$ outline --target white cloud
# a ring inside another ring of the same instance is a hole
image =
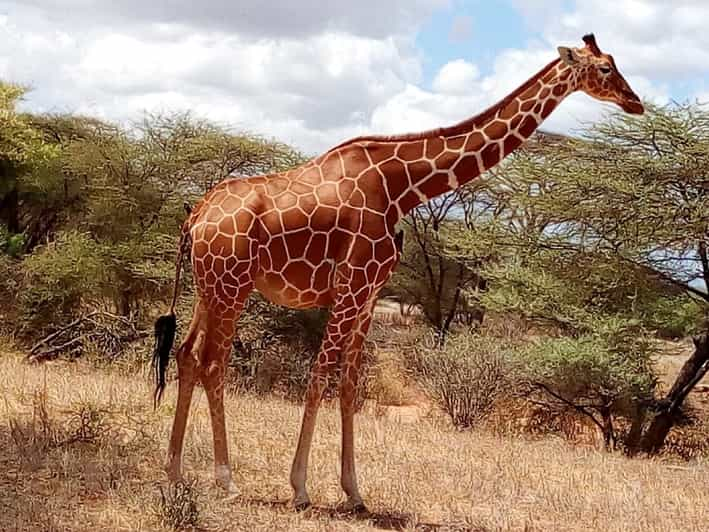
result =
[[[463,94],[471,92],[471,88],[478,79],[480,74],[479,70],[477,66],[464,60],[458,59],[447,63],[440,69],[433,81],[433,89],[438,92],[450,94]]]
[[[219,122],[289,142],[313,154],[356,134],[415,131],[454,123],[479,112],[515,88],[555,56],[556,44],[580,45],[580,35],[597,25],[600,45],[615,55],[621,69],[639,94],[661,102],[668,98],[663,75],[658,86],[654,72],[666,73],[670,67],[691,74],[707,52],[705,33],[696,20],[705,10],[691,2],[672,2],[672,11],[659,1],[617,0],[617,13],[598,0],[588,0],[546,28],[542,41],[530,43],[527,49],[501,51],[488,74],[482,77],[477,65],[463,60],[450,61],[439,70],[428,90],[422,87],[422,58],[415,46],[415,33],[434,7],[445,4],[447,0],[337,1],[328,2],[259,0],[219,1],[198,4],[185,0],[171,1],[169,11],[164,2],[89,0],[0,0],[0,77],[33,85],[27,104],[33,110],[79,112],[121,121],[139,117],[142,110],[187,110]],[[573,95],[558,108],[544,127],[557,131],[570,131],[583,122],[597,120],[607,108],[584,95]],[[648,36],[657,30],[657,19],[673,14],[669,35]],[[526,2],[528,15],[545,24],[551,19]],[[634,8],[639,22],[627,21]]]
[[[709,61],[709,34],[706,30],[706,22],[709,18],[709,2],[701,0],[601,0],[576,1],[571,10],[564,12],[560,6],[550,12],[556,14],[543,19],[543,32],[546,40],[551,43],[568,42],[580,42],[580,38],[584,33],[594,32],[602,49],[615,56],[622,70],[664,82],[707,75],[707,65]],[[521,13],[531,21],[535,19],[535,11],[516,0]],[[531,0],[532,4],[538,4],[540,0]]]

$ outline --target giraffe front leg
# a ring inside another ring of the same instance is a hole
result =
[[[335,304],[328,322],[318,357],[311,371],[311,377],[305,397],[305,405],[301,428],[295,455],[291,469],[290,480],[294,493],[293,503],[296,510],[301,511],[307,509],[310,505],[310,499],[307,492],[306,485],[308,464],[311,445],[316,422],[317,413],[328,379],[329,374],[335,369],[344,341],[352,327],[354,319],[346,315],[347,307],[340,302]]]
[[[340,394],[342,434],[341,473],[341,485],[348,498],[343,509],[348,512],[363,513],[367,511],[359,491],[356,473],[354,447],[354,419],[357,394],[357,386],[362,364],[362,347],[371,322],[371,310],[361,313],[357,323],[358,327],[353,331],[351,341],[347,349],[342,354],[343,364],[341,371]]]

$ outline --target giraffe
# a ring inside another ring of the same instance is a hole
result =
[[[165,387],[165,374],[176,330],[175,299],[183,255],[190,255],[197,295],[190,327],[176,354],[178,369],[178,393],[166,468],[170,481],[180,479],[183,440],[193,388],[199,380],[206,393],[212,424],[216,483],[230,494],[237,494],[229,462],[223,400],[224,376],[239,317],[249,293],[255,289],[274,303],[296,308],[331,307],[319,354],[313,364],[306,394],[302,423],[290,475],[295,509],[302,510],[311,504],[306,488],[308,462],[318,408],[329,374],[340,368],[341,454],[341,486],[347,497],[345,508],[355,511],[364,510],[355,472],[354,435],[355,394],[364,341],[368,331],[377,294],[390,277],[401,255],[402,235],[394,230],[398,221],[419,204],[463,185],[497,164],[524,142],[568,95],[579,90],[599,100],[613,102],[627,113],[642,114],[644,106],[625,80],[610,55],[602,53],[592,34],[584,36],[582,48],[558,47],[559,56],[506,97],[482,113],[449,127],[395,136],[361,136],[343,143],[297,168],[273,175],[226,179],[211,190],[193,209],[183,226],[178,255],[175,288],[170,312],[156,322],[156,403]]]

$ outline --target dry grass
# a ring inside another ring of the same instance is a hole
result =
[[[372,515],[365,519],[339,515],[333,510],[341,497],[338,478],[339,450],[339,414],[329,405],[322,409],[315,438],[309,484],[317,510],[300,516],[288,508],[288,472],[302,412],[297,405],[274,399],[229,395],[227,406],[235,479],[244,497],[226,503],[212,483],[211,435],[204,393],[198,389],[186,439],[185,468],[191,478],[188,493],[169,493],[161,467],[174,404],[175,385],[171,385],[158,412],[151,411],[149,375],[92,369],[79,363],[51,363],[40,367],[25,364],[17,353],[0,355],[3,405],[0,421],[0,530],[171,530],[170,522],[194,523],[199,530],[371,530],[375,529],[434,530],[705,530],[709,515],[705,489],[709,482],[709,464],[705,459],[683,464],[641,459],[635,461],[589,449],[574,448],[558,439],[527,440],[502,438],[479,432],[457,432],[434,417],[411,425],[376,417],[369,407],[358,417],[358,462],[361,485]]]

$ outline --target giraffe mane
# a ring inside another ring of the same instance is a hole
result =
[[[493,117],[498,110],[504,107],[537,82],[542,75],[556,65],[561,60],[557,58],[548,64],[519,87],[499,101],[478,114],[451,126],[435,128],[418,132],[389,135],[364,135],[352,138],[341,143],[326,152],[328,153],[346,146],[360,142],[394,142],[423,140],[440,136],[456,136],[483,124]]]

